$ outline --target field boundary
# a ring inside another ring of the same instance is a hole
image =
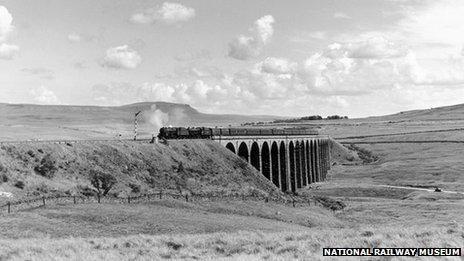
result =
[[[333,139],[339,139],[337,140],[346,139],[360,139],[374,137],[383,137],[394,136],[409,135],[414,134],[433,133],[445,132],[460,131],[464,131],[464,128],[456,128],[452,129],[447,129],[435,130],[425,131],[407,132],[393,133],[381,134],[377,134],[358,136],[336,137]]]
[[[226,200],[259,201],[267,203],[276,203],[298,207],[317,205],[324,206],[320,199],[314,198],[308,198],[296,197],[288,195],[285,197],[280,198],[268,196],[268,197],[257,195],[241,195],[237,194],[233,195],[218,194],[214,195],[197,194],[191,193],[177,193],[165,191],[158,191],[160,192],[150,193],[124,197],[108,196],[94,195],[96,196],[68,195],[46,196],[7,202],[6,204],[0,205],[0,213],[10,213],[42,207],[50,205],[102,203],[111,204],[130,204],[156,202],[165,199],[181,200],[187,202],[215,201]]]
[[[414,141],[339,141],[339,143],[344,144],[388,144],[407,143],[452,143],[463,144],[464,142],[464,140],[418,140]]]

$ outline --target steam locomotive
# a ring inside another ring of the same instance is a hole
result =
[[[159,132],[158,137],[160,139],[210,139],[214,136],[235,136],[260,135],[264,136],[269,135],[317,135],[319,134],[316,130],[299,128],[294,128],[278,129],[274,128],[270,129],[258,128],[218,128],[196,127],[162,127]]]

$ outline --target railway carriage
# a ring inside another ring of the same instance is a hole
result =
[[[301,128],[291,128],[279,129],[275,128],[271,129],[259,128],[218,128],[196,127],[162,127],[159,132],[158,138],[163,139],[210,139],[214,136],[251,136],[264,135],[262,136],[271,135],[318,135],[318,132],[316,130]]]

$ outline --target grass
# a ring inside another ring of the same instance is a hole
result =
[[[219,260],[327,260],[321,258],[322,248],[327,246],[374,247],[403,247],[407,246],[420,247],[462,247],[464,234],[462,227],[456,226],[451,229],[430,229],[422,227],[407,231],[396,229],[367,227],[362,230],[348,229],[316,230],[296,232],[273,233],[249,232],[218,233],[199,235],[136,236],[109,238],[76,238],[43,240],[39,239],[0,240],[0,258],[12,260],[123,260],[160,260],[164,259],[187,260],[204,259]],[[355,257],[345,258],[341,260],[360,260]],[[389,260],[410,260],[400,257]],[[448,260],[460,260],[460,258],[452,258]]]
[[[92,169],[115,177],[117,181],[115,187],[109,192],[116,195],[126,196],[131,194],[134,186],[138,186],[141,193],[167,189],[179,191],[188,191],[196,193],[236,193],[240,194],[279,195],[279,191],[252,167],[237,157],[233,157],[231,152],[212,141],[200,141],[170,141],[168,145],[160,144],[151,144],[144,142],[120,141],[88,141],[69,145],[65,144],[37,143],[21,143],[3,144],[0,148],[0,163],[3,167],[2,171],[8,178],[8,182],[0,183],[0,190],[13,193],[16,198],[46,194],[58,194],[63,193],[70,194],[79,193],[91,187],[89,176]],[[13,185],[18,181],[24,182],[24,189],[18,188]],[[46,170],[46,177],[37,172],[37,168]],[[53,169],[53,176],[48,174]],[[44,169],[44,162],[47,163]]]

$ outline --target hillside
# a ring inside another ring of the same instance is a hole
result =
[[[69,194],[81,193],[93,189],[90,183],[89,178],[91,171],[98,171],[109,174],[116,178],[117,182],[115,186],[110,192],[118,196],[126,196],[136,192],[134,186],[142,193],[159,191],[159,189],[198,193],[222,193],[255,194],[264,195],[281,193],[272,184],[252,167],[220,145],[211,141],[190,141],[171,141],[167,144],[150,144],[146,142],[120,141],[85,141],[77,143],[59,144],[44,142],[16,143],[5,143],[0,146],[0,192],[12,193],[13,199],[18,198],[51,194]],[[25,184],[23,189],[16,185],[20,180]],[[9,199],[3,196],[0,201]]]
[[[397,120],[421,120],[428,121],[433,120],[437,121],[450,120],[464,120],[464,104],[457,104],[459,105],[446,106],[427,109],[413,110],[409,111],[405,111],[390,115],[381,116],[375,117],[369,117],[370,119]]]
[[[138,121],[140,136],[147,138],[162,125],[195,126],[221,126],[238,125],[245,122],[254,121],[267,121],[279,118],[275,116],[251,116],[227,114],[208,114],[202,113],[188,105],[162,102],[145,102],[114,107],[88,106],[44,105],[22,104],[0,104],[0,141],[9,140],[27,140],[42,139],[46,140],[61,139],[98,139],[133,138],[133,129],[134,113],[142,111]]]

